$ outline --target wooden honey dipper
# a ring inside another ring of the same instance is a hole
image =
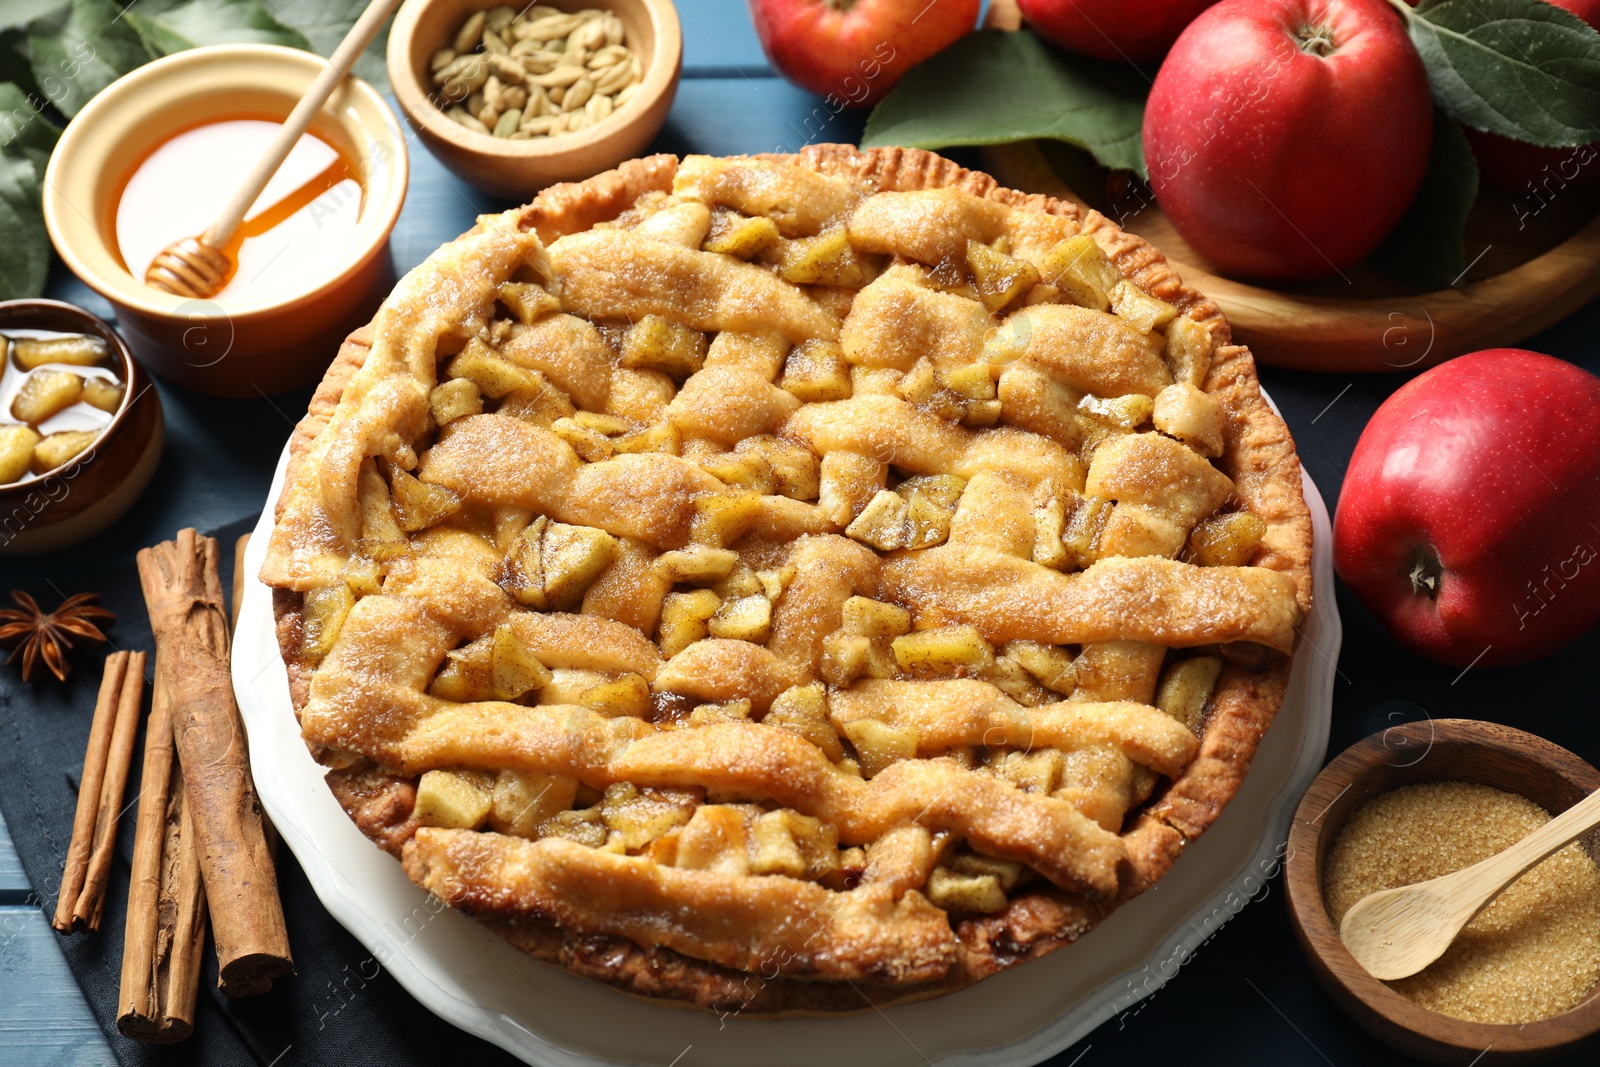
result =
[[[144,274],[145,284],[178,296],[199,299],[211,298],[227,284],[237,267],[236,252],[227,251],[243,219],[335,89],[376,34],[400,0],[371,0],[282,126],[279,133],[213,223],[199,237],[185,237],[164,248],[153,260]]]

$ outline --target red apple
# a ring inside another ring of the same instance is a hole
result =
[[[757,35],[770,62],[787,80],[826,97],[830,106],[868,107],[888,92],[909,68],[945,48],[974,28],[981,0],[750,0],[750,8]]]
[[[1206,10],[1182,33],[1159,70],[1146,107],[1143,143],[1155,197],[1186,241],[1213,265],[1231,274],[1272,279],[1305,279],[1342,271],[1371,253],[1406,212],[1424,176],[1431,149],[1433,104],[1425,69],[1396,11],[1383,0],[1225,0]]]
[[[1047,0],[1018,0],[1018,5],[1027,23],[1045,38],[1066,49],[1103,60],[1142,63],[1158,61],[1192,20],[1217,0]]]
[[[1481,178],[1487,184],[1520,193],[1528,192],[1528,183],[1533,183],[1542,199],[1569,185],[1584,186],[1600,179],[1600,142],[1569,148],[1547,148],[1516,141],[1486,132],[1467,130],[1466,135],[1479,164]],[[1547,0],[1553,5],[1566,9],[1600,31],[1600,0]]]
[[[1600,622],[1600,379],[1565,361],[1518,349],[1493,349],[1459,357],[1423,373],[1397,390],[1376,412],[1357,443],[1344,480],[1334,525],[1334,564],[1347,585],[1404,647],[1456,667],[1520,664],[1555,651]]]

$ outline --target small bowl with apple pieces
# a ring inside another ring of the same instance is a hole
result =
[[[99,532],[126,512],[151,479],[162,451],[164,427],[160,401],[147,375],[110,324],[70,304],[33,298],[0,303],[0,502],[0,554],[27,554],[67,547]]]
[[[450,170],[480,189],[522,202],[550,183],[584,179],[640,154],[664,124],[681,73],[682,41],[679,19],[670,0],[563,0],[522,7],[489,6],[482,0],[416,0],[400,9],[388,38],[387,57],[390,80],[401,109],[424,143]]]

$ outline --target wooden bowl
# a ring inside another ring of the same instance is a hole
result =
[[[159,461],[164,441],[164,423],[160,401],[150,379],[117,332],[103,320],[77,307],[53,300],[30,299],[0,302],[0,333],[10,328],[28,328],[94,335],[106,340],[119,364],[126,387],[121,405],[94,445],[52,471],[0,486],[0,554],[30,554],[67,547],[96,534],[125,513],[147,485]]]
[[[1527,1064],[1571,1051],[1600,1033],[1600,985],[1568,1012],[1526,1024],[1500,1025],[1469,1022],[1428,1011],[1369,975],[1342,945],[1321,893],[1323,866],[1332,844],[1352,814],[1373,797],[1406,784],[1454,780],[1481,783],[1526,796],[1555,815],[1600,787],[1600,771],[1567,750],[1534,735],[1490,722],[1445,719],[1424,721],[1391,728],[1360,741],[1331,761],[1313,782],[1298,807],[1288,838],[1285,880],[1290,916],[1300,944],[1321,984],[1351,1018],[1379,1040],[1413,1057],[1440,1064]],[[1591,834],[1583,844],[1600,861],[1600,838]]]
[[[1474,206],[1466,226],[1468,268],[1452,285],[1428,293],[1396,282],[1366,262],[1320,282],[1269,287],[1222,276],[1192,249],[1146,191],[1132,194],[1107,190],[1104,172],[1095,174],[1051,143],[1028,141],[983,149],[984,166],[1001,184],[1070,201],[1098,211],[1160,248],[1186,283],[1213,298],[1225,313],[1237,343],[1248,345],[1260,362],[1305,370],[1367,373],[1418,370],[1467,352],[1516,344],[1566,318],[1600,295],[1600,190],[1569,187],[1557,177],[1555,190],[1516,195],[1484,190]],[[1016,0],[992,0],[985,25],[1013,31],[1022,24]]]
[[[594,127],[551,138],[516,141],[492,137],[466,129],[443,113],[429,74],[429,60],[436,51],[449,45],[459,28],[474,13],[494,6],[492,0],[410,0],[396,16],[388,38],[387,63],[392,88],[406,118],[426,146],[448,169],[479,189],[520,202],[530,200],[535,192],[556,182],[581,180],[640,155],[662,126],[674,99],[681,71],[682,39],[679,19],[671,0],[540,0],[546,5],[569,11],[597,8],[614,12],[624,24],[627,44],[639,56],[643,70],[642,86],[630,100]]]
[[[256,396],[281,392],[319,380],[347,333],[369,319],[394,282],[387,243],[406,196],[409,169],[403,128],[381,96],[367,82],[345,80],[312,122],[312,132],[338,147],[359,169],[364,190],[361,212],[348,247],[319,274],[302,279],[304,285],[247,299],[189,300],[149,287],[130,274],[115,245],[115,212],[124,184],[149,152],[179,132],[205,122],[244,117],[286,117],[327,62],[313,53],[277,46],[242,44],[194,48],[139,67],[95,96],[65,129],[48,165],[42,208],[53,244],[71,270],[112,303],[133,351],[156,375],[195,391],[221,396]]]

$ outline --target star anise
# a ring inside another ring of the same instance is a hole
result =
[[[99,594],[85,593],[69,597],[53,612],[45,613],[31,595],[14,589],[10,594],[20,609],[0,609],[0,643],[17,642],[6,662],[10,663],[22,656],[21,675],[25,683],[31,681],[35,665],[40,662],[60,681],[65,681],[70,669],[65,653],[74,647],[72,637],[90,643],[104,642],[106,638],[99,627],[115,622],[115,614],[95,603]]]

